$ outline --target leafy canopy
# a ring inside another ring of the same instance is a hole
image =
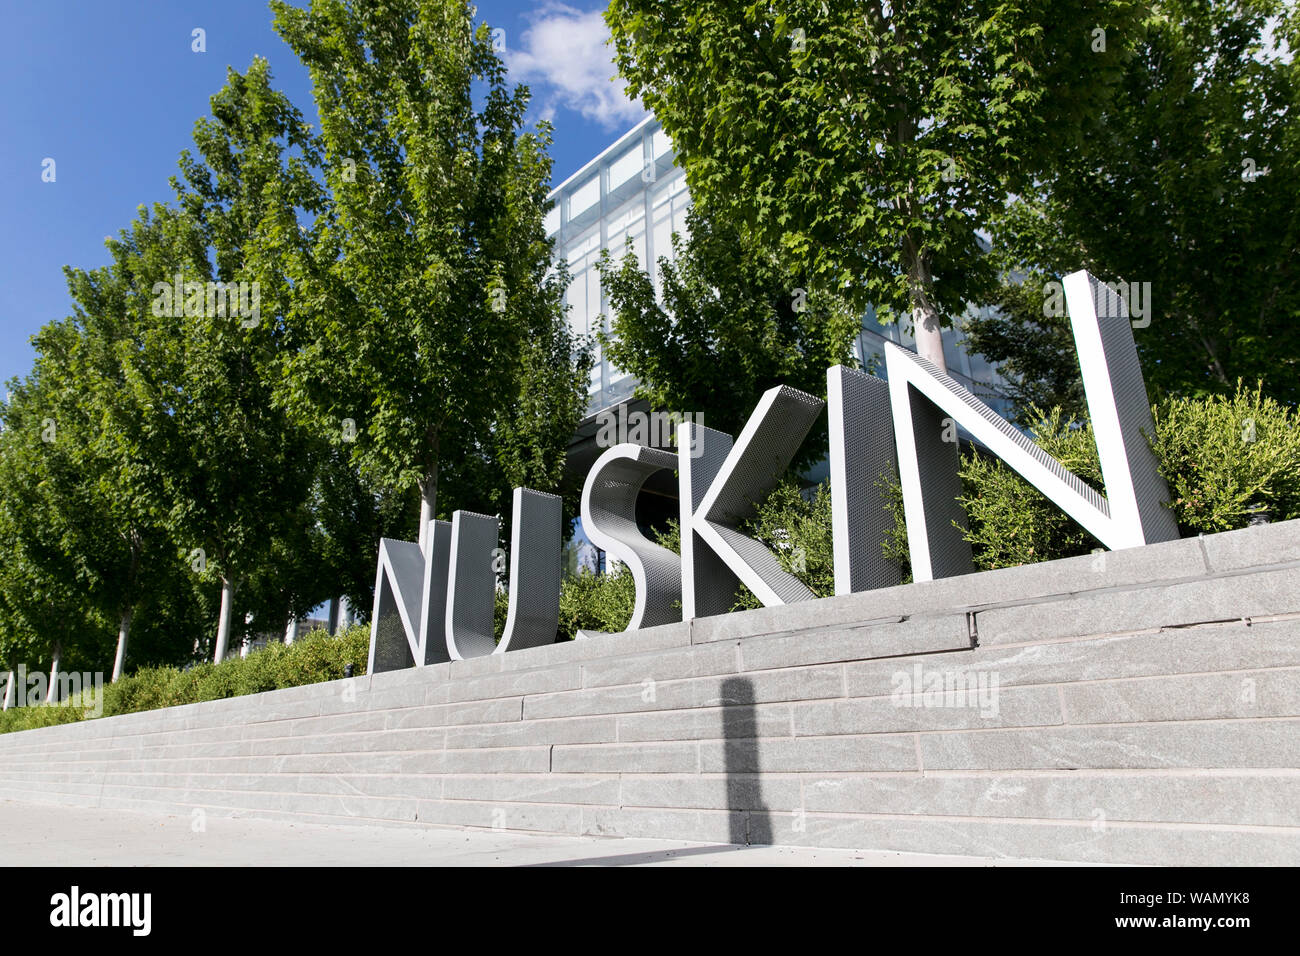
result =
[[[981,254],[980,231],[1005,200],[1083,135],[1123,60],[1125,41],[1142,5],[1128,0],[1022,0],[995,3],[973,0],[846,4],[806,0],[777,4],[715,0],[673,5],[647,0],[613,0],[607,12],[621,75],[663,123],[685,168],[693,198],[707,211],[728,212],[766,247],[783,252],[814,284],[846,293],[857,307],[875,304],[882,316],[921,313],[934,336],[940,321],[988,293],[995,275]]]
[[[514,482],[549,490],[560,482],[565,447],[582,409],[589,358],[569,333],[561,305],[565,276],[551,270],[551,245],[542,226],[550,171],[548,125],[525,131],[528,89],[509,86],[485,24],[474,25],[474,10],[463,0],[313,1],[303,10],[275,0],[275,28],[309,68],[321,121],[329,205],[315,225],[310,271],[294,303],[300,345],[286,379],[285,402],[338,436],[345,419],[356,423],[352,457],[368,484],[394,493],[417,486],[431,506],[440,484],[458,505],[491,510]]]
[[[1015,277],[1000,295],[1005,314],[976,322],[968,331],[976,349],[1005,367],[1023,406],[1060,404],[1079,414],[1077,387],[1072,401],[1062,386],[1074,373],[1073,347],[1066,321],[1042,318],[1044,284],[1083,267],[1104,279],[1149,287],[1149,314],[1134,334],[1152,395],[1231,395],[1238,379],[1263,382],[1264,393],[1289,404],[1300,401],[1300,166],[1300,64],[1272,44],[1287,41],[1293,51],[1300,40],[1300,13],[1275,0],[1218,2],[1165,1],[1135,38],[1134,55],[1094,131],[1005,211],[993,228],[994,253],[1001,269]]]

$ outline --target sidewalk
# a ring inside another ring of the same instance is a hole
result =
[[[0,829],[7,837],[0,844],[0,865],[79,866],[546,866],[972,866],[1043,865],[1038,862],[889,852],[758,846],[710,845],[661,840],[537,835],[501,832],[418,827],[309,824],[205,815],[201,832],[195,832],[190,818],[114,810],[101,810],[0,801]]]

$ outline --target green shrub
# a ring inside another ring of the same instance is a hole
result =
[[[1041,493],[998,459],[974,451],[963,456],[960,467],[963,491],[960,501],[967,514],[968,529],[965,538],[971,543],[976,570],[987,570],[1085,554],[1097,547],[1096,540]],[[1036,443],[1086,483],[1100,492],[1102,484],[1099,464],[1090,427],[1063,418],[1058,409],[1032,419],[1030,429]]]
[[[1262,390],[1249,391],[1239,383],[1235,395],[1198,400],[1178,400],[1162,403],[1154,410],[1156,429],[1152,445],[1170,490],[1172,508],[1183,534],[1208,533],[1247,526],[1252,504],[1264,504],[1273,522],[1300,517],[1300,415],[1262,395]]]
[[[912,583],[912,577],[902,489],[895,469],[891,464],[888,472],[878,475],[874,485],[885,498],[884,509],[889,512],[891,519],[881,545],[884,558],[899,567],[901,583]]]
[[[277,659],[274,687],[284,688],[344,678],[346,664],[353,664],[353,673],[358,676],[365,673],[368,660],[370,633],[368,625],[355,625],[331,637],[326,631],[318,629],[310,632],[290,646],[280,648],[283,652]]]
[[[572,640],[581,629],[608,632],[621,631],[627,627],[633,613],[635,600],[635,584],[631,572],[620,565],[615,571],[600,575],[584,568],[575,575],[567,577],[562,582],[560,602],[559,637]]]
[[[217,700],[241,695],[242,687],[256,685],[246,680],[248,669],[247,660],[239,657],[232,657],[208,670],[193,681],[197,701]],[[248,660],[262,655],[266,651],[258,651],[249,655]]]
[[[766,545],[776,556],[781,567],[798,578],[818,597],[834,596],[834,572],[830,490],[828,484],[819,485],[810,496],[805,496],[795,481],[787,480],[779,484],[765,500],[756,507],[756,514],[740,528],[744,533]],[[734,610],[762,607],[761,602],[743,584]]]
[[[183,704],[194,703],[204,699],[201,693],[201,688],[210,678],[211,673],[219,666],[206,661],[194,665],[184,670],[174,671],[167,691],[169,702],[162,706],[177,706]]]
[[[14,707],[0,713],[0,734],[86,720],[86,706],[69,702],[49,706],[45,705]]]
[[[621,564],[612,571],[600,575],[583,567],[577,574],[567,576],[562,580],[559,622],[557,640],[574,639],[579,630],[614,632],[623,631],[630,622],[635,604],[635,582],[630,572]],[[680,537],[677,522],[671,521],[666,529],[655,533],[656,543],[676,553],[680,553]],[[500,612],[503,622],[505,611]]]
[[[1240,385],[1233,396],[1167,399],[1153,407],[1154,431],[1149,441],[1170,491],[1170,506],[1183,536],[1237,529],[1248,525],[1253,504],[1263,504],[1273,522],[1300,517],[1300,422],[1296,412]],[[1005,567],[1086,553],[1100,546],[1089,534],[999,460],[973,453],[963,457],[961,472],[969,529],[977,570]],[[1039,416],[1032,429],[1036,442],[1097,491],[1103,489],[1099,464],[1090,428],[1063,421],[1059,411]]]
[[[503,636],[508,616],[509,598],[508,591],[499,587],[494,594],[494,633],[498,640]]]
[[[183,672],[170,667],[147,667],[123,676],[117,681],[105,687],[104,713],[108,715],[149,710],[191,702],[190,698],[186,692]]]
[[[280,660],[289,654],[293,647],[278,643],[272,643],[256,653],[251,653],[233,668],[233,697],[273,690],[279,686],[277,679]]]
[[[342,678],[346,664],[353,664],[355,675],[364,675],[368,659],[369,627],[358,624],[331,637],[323,629],[310,632],[290,645],[272,644],[243,658],[233,657],[219,664],[201,663],[184,670],[168,667],[149,667],[130,673],[104,688],[103,716],[122,714],[225,698]],[[85,706],[60,705],[16,708],[0,713],[0,733],[83,719]]]

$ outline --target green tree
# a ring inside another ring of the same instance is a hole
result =
[[[294,317],[302,339],[288,374],[285,402],[333,434],[346,419],[357,426],[351,456],[368,486],[393,496],[418,486],[421,500],[420,539],[436,512],[439,487],[461,506],[497,511],[510,484],[526,483],[547,491],[557,485],[569,439],[583,409],[589,358],[583,345],[571,339],[562,311],[563,271],[551,272],[552,247],[542,227],[550,169],[548,124],[533,133],[522,129],[529,96],[525,88],[509,88],[486,25],[474,26],[472,8],[462,0],[380,2],[313,0],[307,10],[273,1],[276,29],[309,68],[321,121],[330,203],[315,227],[312,269],[296,287]]]
[[[1055,277],[1037,271],[1007,279],[993,296],[997,309],[968,316],[963,325],[967,348],[996,364],[1003,381],[998,388],[1012,403],[1011,418],[1024,428],[1032,427],[1038,416],[1037,409],[1060,409],[1068,419],[1084,419],[1087,411],[1075,342],[1068,316],[1044,309],[1044,290],[1049,282],[1058,281]]]
[[[364,616],[369,614],[373,597],[376,555],[380,538],[399,537],[406,532],[417,501],[414,488],[403,494],[384,493],[371,488],[362,478],[352,461],[348,442],[327,447],[317,469],[313,497],[313,507],[318,526],[321,565],[314,571],[332,584],[329,597],[346,596],[353,611]]]
[[[90,271],[65,268],[74,312],[68,319],[47,324],[33,339],[38,359],[26,381],[12,383],[0,467],[6,496],[0,521],[11,559],[0,574],[0,605],[9,605],[10,636],[27,629],[33,653],[49,642],[64,653],[64,663],[104,670],[103,646],[114,630],[117,638],[111,673],[117,681],[127,664],[128,641],[137,648],[136,660],[178,662],[187,660],[204,601],[168,530],[166,500],[157,493],[161,478],[147,410],[137,404],[131,358],[142,350],[146,328],[139,317],[148,310],[148,282],[138,275],[145,261],[161,272],[174,257],[162,221],[145,217],[117,240],[108,240],[113,265]]]
[[[279,542],[303,542],[314,520],[308,507],[320,442],[273,401],[288,351],[285,306],[311,241],[299,219],[320,211],[323,194],[312,173],[317,163],[314,141],[299,112],[272,86],[266,60],[256,59],[246,75],[230,69],[226,86],[211,99],[212,117],[199,120],[194,130],[198,154],[182,153],[180,179],[173,179],[180,210],[157,212],[173,239],[170,252],[153,258],[165,271],[139,269],[153,295],[148,328],[130,378],[139,408],[147,410],[160,481],[175,539],[191,554],[200,573],[220,578],[222,598],[213,656],[222,660],[235,626],[237,594],[242,586],[252,586],[272,561]],[[273,623],[283,623],[289,601],[286,595]],[[182,282],[183,296],[167,290],[174,280]]]
[[[1087,119],[1096,113],[1124,57],[1125,34],[1133,30],[1142,4],[1128,0],[1058,0],[993,4],[971,0],[846,4],[804,0],[774,6],[723,0],[670,5],[650,0],[613,0],[605,15],[612,32],[620,71],[672,138],[695,201],[707,214],[727,213],[819,287],[841,290],[859,307],[874,303],[883,318],[911,315],[919,353],[943,368],[940,326],[969,302],[985,302],[997,275],[981,252],[980,233],[1009,194],[1025,187],[1065,149],[1082,140]]]
[[[1300,37],[1300,14],[1279,20],[1287,5],[1272,0],[1163,2],[1138,38],[1133,59],[1094,131],[1001,216],[994,229],[995,257],[1005,270],[1029,275],[1020,291],[1003,290],[1004,313],[967,328],[975,349],[1004,365],[1024,404],[1061,404],[1077,415],[1078,406],[1043,391],[1041,385],[1073,374],[1073,346],[1065,320],[1044,316],[1044,283],[1082,267],[1103,278],[1151,290],[1135,336],[1148,385],[1155,394],[1231,394],[1238,379],[1264,382],[1264,393],[1292,405],[1300,400],[1300,166],[1300,64],[1268,43],[1270,30],[1294,50]]]
[[[22,662],[57,661],[64,666],[88,663],[93,671],[110,645],[108,619],[85,592],[96,585],[94,555],[86,555],[87,532],[99,531],[99,514],[86,494],[81,501],[83,515],[73,505],[71,492],[92,490],[79,482],[76,446],[80,437],[76,422],[64,414],[56,387],[44,377],[39,360],[37,367],[24,381],[11,381],[0,415],[0,554],[0,653],[10,669]],[[54,327],[46,333],[69,339],[67,328]],[[104,598],[102,587],[95,597]]]
[[[142,421],[130,400],[118,355],[130,347],[132,323],[121,274],[107,268],[88,273],[66,268],[75,316],[44,327],[33,340],[38,355],[35,373],[42,379],[45,409],[57,437],[44,456],[41,485],[47,503],[45,533],[56,536],[61,552],[76,567],[76,584],[86,604],[112,622],[118,633],[111,680],[121,678],[134,621],[152,586],[177,573],[177,558],[158,498],[147,492],[155,468],[140,430]]]
[[[782,383],[824,397],[827,367],[852,361],[852,344],[861,327],[857,316],[834,296],[804,290],[775,257],[746,243],[738,230],[706,218],[693,208],[688,214],[688,238],[674,236],[675,260],[659,259],[663,298],[658,297],[651,279],[630,249],[618,264],[606,250],[600,261],[601,278],[613,309],[612,334],[600,336],[610,361],[638,378],[637,394],[658,409],[704,413],[706,425],[737,435],[752,412],[757,394]]]

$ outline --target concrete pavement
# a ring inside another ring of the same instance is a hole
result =
[[[692,843],[662,840],[520,834],[516,832],[408,826],[329,825],[196,814],[190,817],[24,803],[0,800],[0,865],[79,866],[637,866],[971,866],[1044,865],[1040,862],[876,851]]]

